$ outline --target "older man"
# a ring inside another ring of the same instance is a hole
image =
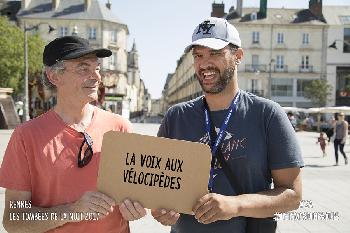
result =
[[[97,108],[88,103],[97,100],[98,87],[101,81],[99,58],[111,56],[111,51],[106,49],[93,49],[85,39],[72,36],[57,38],[45,47],[43,58],[48,83],[57,89],[57,105],[46,113],[17,127],[13,133],[5,153],[0,172],[0,186],[6,187],[3,225],[8,232],[80,232],[84,233],[93,232],[108,232],[125,233],[129,232],[128,220],[138,219],[146,214],[142,206],[136,202],[125,201],[118,207],[113,199],[96,190],[98,168],[101,152],[102,139],[105,132],[112,130],[127,132],[131,131],[131,123],[120,116]]]

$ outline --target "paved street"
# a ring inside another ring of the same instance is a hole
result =
[[[327,147],[327,155],[325,158],[321,157],[321,152],[318,144],[316,144],[317,133],[309,132],[298,132],[297,136],[301,145],[306,166],[303,170],[303,206],[305,207],[286,215],[280,217],[285,219],[278,222],[278,232],[283,233],[298,233],[315,232],[334,233],[332,232],[350,233],[350,202],[348,202],[350,190],[350,165],[344,166],[343,157],[340,158],[340,166],[336,167],[334,165],[333,145],[332,144]],[[169,232],[169,228],[162,226],[153,220],[151,216],[147,214],[147,217],[131,223],[131,233],[162,233]],[[155,135],[159,126],[155,124],[134,124],[134,131],[141,134]],[[0,130],[0,162],[12,131]],[[1,219],[4,205],[4,190],[0,188],[0,215]],[[350,155],[350,142],[347,143],[345,151]],[[5,232],[0,226],[0,233]],[[307,220],[294,220],[298,218]]]

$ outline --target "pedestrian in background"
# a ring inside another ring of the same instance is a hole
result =
[[[192,100],[175,105],[168,110],[158,132],[158,136],[208,144],[212,150],[212,161],[208,184],[208,189],[210,193],[198,199],[193,208],[194,215],[178,214],[168,210],[152,210],[152,215],[160,222],[165,225],[172,225],[171,233],[220,233],[275,232],[276,224],[272,218],[276,212],[284,212],[298,208],[302,193],[301,169],[303,162],[300,149],[293,129],[284,110],[277,103],[238,89],[238,67],[243,59],[243,51],[239,34],[235,27],[224,19],[211,17],[199,24],[194,31],[192,37],[192,44],[187,47],[185,52],[191,52],[194,60],[194,68],[197,79],[205,95]],[[198,154],[198,161],[202,156]]]
[[[337,166],[339,165],[338,160],[338,149],[339,149],[344,158],[345,165],[349,164],[348,163],[348,159],[344,151],[344,147],[346,142],[346,139],[348,135],[348,123],[345,119],[345,115],[342,111],[338,114],[338,118],[335,124],[334,131],[335,136],[334,143],[335,158],[336,162],[335,166]]]
[[[326,131],[326,133],[328,140],[328,145],[332,139],[332,142],[334,142],[334,129],[336,121],[334,117],[332,115],[332,118],[330,119],[328,123],[328,127]]]
[[[321,132],[319,137],[318,138],[317,142],[315,142],[320,144],[320,147],[323,153],[323,157],[327,156],[326,155],[325,149],[326,145],[326,141],[327,139],[324,134],[325,133]]]

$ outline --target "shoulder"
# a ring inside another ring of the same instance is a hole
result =
[[[25,122],[21,124],[15,128],[15,132],[20,133],[27,133],[36,132],[36,130],[40,129],[44,129],[50,126],[53,120],[54,120],[52,110],[50,110],[45,113],[35,118]]]
[[[267,116],[272,115],[277,113],[279,114],[283,113],[284,115],[285,113],[282,107],[277,103],[271,100],[261,97],[255,95],[251,93],[244,91],[241,90],[241,102],[243,106],[242,107],[254,112],[260,112]]]
[[[97,114],[98,122],[98,124],[111,124],[111,127],[116,130],[125,131],[131,131],[132,127],[130,121],[118,114],[113,113],[96,107],[95,113]]]
[[[201,97],[198,97],[189,101],[179,103],[174,105],[168,109],[166,116],[167,117],[177,116],[185,114],[185,115],[194,113],[195,112],[201,112],[203,104],[203,96],[199,96]]]

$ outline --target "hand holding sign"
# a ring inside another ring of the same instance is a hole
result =
[[[126,199],[138,201],[142,206],[152,209],[168,209],[183,213],[192,213],[192,207],[198,199],[208,193],[207,187],[210,167],[211,155],[210,148],[206,145],[197,143],[126,133],[110,131],[104,135],[97,186],[98,190],[114,198],[118,203],[122,203]]]

